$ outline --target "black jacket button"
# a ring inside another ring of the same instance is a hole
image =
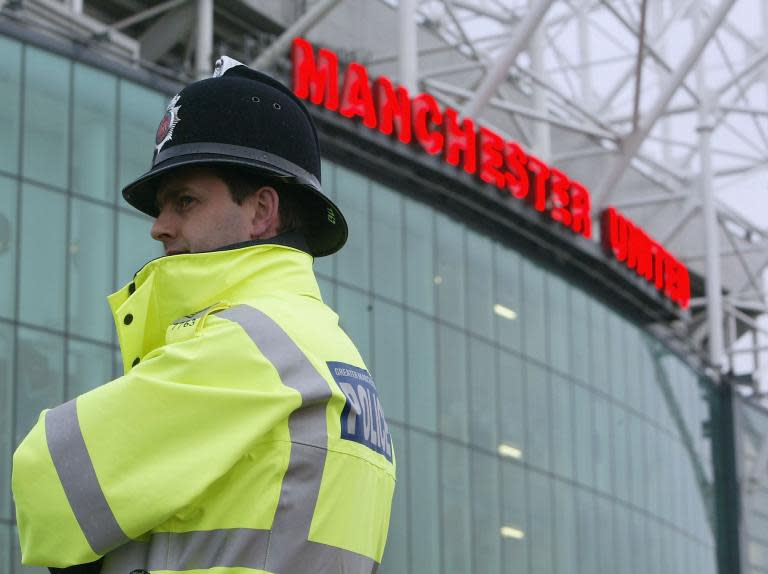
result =
[[[131,295],[136,291],[136,287],[134,282],[133,282],[129,284],[128,291],[129,295]]]
[[[124,318],[124,323],[125,325],[129,325],[132,323],[133,319],[133,315],[129,313]]]

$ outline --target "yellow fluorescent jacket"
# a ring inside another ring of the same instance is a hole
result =
[[[147,264],[132,283],[109,298],[121,345],[126,375],[44,413],[14,454],[13,486],[23,563],[58,567],[91,562],[105,555],[101,574],[126,574],[137,568],[151,572],[302,573],[374,573],[384,551],[395,479],[394,451],[375,387],[355,346],[338,326],[338,316],[322,303],[309,254],[281,245],[256,245],[234,250],[163,257]]]

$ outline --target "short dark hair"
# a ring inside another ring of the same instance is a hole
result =
[[[304,225],[301,206],[297,200],[296,194],[292,192],[291,185],[247,169],[230,166],[215,166],[212,171],[227,185],[234,202],[240,205],[252,194],[262,187],[266,186],[273,187],[277,192],[279,199],[278,211],[280,218],[280,226],[278,231],[282,233],[290,231],[302,231]]]

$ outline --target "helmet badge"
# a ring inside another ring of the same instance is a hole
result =
[[[172,139],[174,129],[180,120],[178,113],[180,108],[177,104],[180,98],[179,93],[172,98],[158,127],[156,135],[156,143],[155,154],[159,153],[163,146]]]

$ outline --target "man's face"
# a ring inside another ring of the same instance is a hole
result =
[[[159,214],[151,230],[151,237],[163,243],[166,255],[211,251],[224,246],[253,239],[254,212],[249,203],[240,206],[233,200],[226,184],[209,169],[202,167],[185,167],[174,171],[162,181],[157,196]]]

